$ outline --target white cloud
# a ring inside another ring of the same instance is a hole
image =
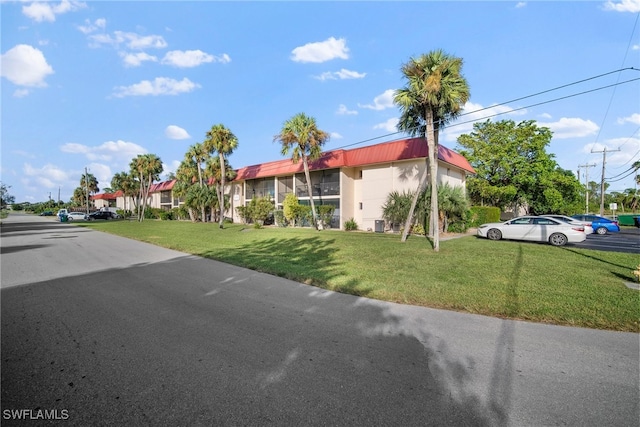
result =
[[[640,125],[640,115],[639,113],[635,113],[630,116],[622,118],[618,118],[617,123],[619,124],[632,123],[638,125]]]
[[[165,134],[168,138],[172,139],[179,140],[187,139],[191,137],[186,130],[182,128],[175,125],[169,125],[165,130]]]
[[[349,58],[349,50],[346,46],[346,41],[344,38],[336,39],[333,37],[330,38],[322,42],[309,43],[298,47],[292,50],[292,54],[291,59],[295,62],[300,62],[305,63],[310,62],[315,63],[319,63],[331,60],[336,58],[345,59]]]
[[[525,2],[518,2],[515,7],[518,8],[522,8],[526,6],[528,4]]]
[[[394,106],[393,100],[395,92],[396,91],[392,89],[388,89],[383,93],[375,97],[373,104],[365,104],[367,105],[358,104],[359,107],[368,109],[377,110],[383,110]]]
[[[193,50],[183,51],[175,50],[166,53],[162,61],[163,64],[170,65],[181,68],[187,68],[199,66],[204,63],[208,63],[216,61],[219,62],[226,63],[230,61],[229,55],[225,54],[219,57],[208,54],[200,50]]]
[[[343,139],[343,136],[340,134],[336,132],[331,132],[330,135],[331,139]]]
[[[154,79],[154,81],[145,80],[133,85],[116,87],[113,96],[120,98],[128,96],[144,96],[173,95],[177,95],[181,93],[188,93],[200,87],[200,85],[191,81],[187,77],[180,81],[164,77],[159,77]]]
[[[559,121],[546,123],[539,122],[537,126],[544,127],[548,127],[553,133],[553,138],[557,139],[578,138],[596,134],[599,128],[598,125],[591,121],[578,118],[561,118]]]
[[[69,180],[69,174],[56,166],[51,164],[47,164],[40,168],[36,168],[28,163],[23,164],[24,183],[27,185],[41,190],[43,188],[49,189],[56,188],[62,183]]]
[[[50,22],[54,22],[57,15],[76,10],[86,7],[86,3],[75,1],[64,0],[56,4],[52,2],[34,2],[28,5],[22,7],[23,14],[37,22],[47,21]]]
[[[344,104],[340,104],[337,111],[336,110],[336,114],[341,115],[357,115],[358,113],[358,111],[354,110],[348,110],[348,109]]]
[[[28,96],[29,92],[30,93],[28,89],[18,89],[14,92],[13,96],[17,98],[20,98]]]
[[[640,138],[612,138],[603,143],[590,143],[583,146],[582,153],[594,154],[593,161],[597,161],[598,155],[602,158],[604,150],[607,149],[606,158],[607,166],[627,166],[622,170],[626,170],[631,165],[633,161],[637,160],[637,154],[640,149]],[[607,172],[608,177],[615,174]]]
[[[353,71],[347,70],[343,68],[339,71],[335,72],[325,72],[318,76],[314,77],[322,81],[327,80],[332,80],[355,79],[364,78],[366,75],[366,73],[360,73]]]
[[[103,17],[99,19],[95,20],[93,24],[89,19],[85,19],[85,25],[83,25],[77,26],[78,30],[85,34],[89,34],[100,29],[104,29],[106,26],[106,21]]]
[[[517,109],[504,105],[494,105],[487,107],[475,103],[467,102],[463,108],[460,117],[446,126],[442,132],[442,140],[449,142],[456,141],[459,136],[463,134],[467,134],[472,132],[474,123],[480,121],[486,121],[487,119],[496,120],[501,120],[500,118],[496,119],[496,117],[504,115],[513,116],[520,116],[526,114],[527,109]]]
[[[119,54],[123,59],[123,61],[126,67],[136,67],[141,65],[143,61],[148,61],[157,62],[158,58],[155,56],[142,52],[134,53],[130,53],[120,52]]]
[[[108,141],[98,146],[93,147],[81,144],[73,143],[64,144],[60,148],[62,152],[73,154],[80,154],[85,156],[88,160],[93,161],[122,162],[128,161],[140,154],[146,154],[147,150],[135,143],[120,140],[116,141]]]
[[[134,50],[141,50],[151,48],[163,49],[167,47],[167,43],[162,36],[154,35],[143,36],[136,33],[118,31],[114,31],[113,35],[105,34],[98,34],[89,36],[89,40],[92,42],[91,46],[96,47],[105,44],[117,47],[123,44],[129,49]]]
[[[374,126],[373,129],[382,129],[389,132],[396,132],[397,130],[397,125],[400,119],[396,118],[391,118],[386,121],[387,122],[380,123]]]
[[[620,12],[628,12],[635,13],[640,12],[640,0],[630,0],[614,1],[608,0],[604,5],[604,9],[606,10]]]
[[[1,71],[1,75],[16,85],[32,87],[43,87],[47,86],[44,80],[47,75],[54,73],[53,69],[47,62],[43,54],[40,50],[29,45],[19,44],[0,56]]]

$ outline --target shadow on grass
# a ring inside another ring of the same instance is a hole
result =
[[[587,254],[567,247],[563,247],[562,249],[590,259],[594,260],[611,265],[616,267],[625,268],[629,268],[629,266],[627,265],[616,264],[598,257]]]
[[[248,243],[225,253],[206,251],[198,255],[296,281],[334,291],[359,296],[368,296],[374,288],[370,286],[366,286],[351,274],[340,268],[348,268],[343,262],[336,260],[337,254],[333,239],[328,239],[312,238],[272,238],[267,240]]]

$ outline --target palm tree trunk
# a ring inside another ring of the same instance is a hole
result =
[[[432,227],[433,231],[433,248],[437,253],[439,250],[439,227],[437,226],[438,220],[438,201],[437,186],[438,148],[437,140],[434,129],[433,116],[433,111],[429,108],[426,109],[426,134],[428,146],[428,151],[430,162],[429,167],[430,171],[431,193],[431,206],[430,215],[434,226]]]
[[[220,163],[221,177],[219,195],[218,197],[219,199],[220,214],[219,221],[219,228],[223,229],[224,215],[224,196],[225,176],[225,172],[224,156],[221,152],[219,153]]]
[[[312,187],[311,183],[309,170],[307,160],[307,158],[304,154],[302,157],[305,175],[307,183],[308,194],[309,194],[312,213],[312,217],[313,225],[317,230],[321,230],[320,229],[318,222],[316,218],[316,214],[315,207],[313,199]]]
[[[425,164],[425,168],[419,182],[418,188],[416,192],[413,197],[412,202],[407,219],[406,219],[404,228],[403,233],[401,238],[401,242],[405,242],[407,238],[409,232],[412,226],[413,222],[414,213],[418,198],[422,192],[424,188],[428,174],[428,159]]]

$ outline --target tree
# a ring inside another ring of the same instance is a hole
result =
[[[197,171],[198,180],[200,187],[204,187],[203,172],[203,166],[206,161],[209,157],[207,150],[204,145],[205,144],[197,143],[189,147],[186,156],[192,160],[196,167]],[[204,223],[206,221],[205,212],[206,206],[204,204],[199,206],[201,211],[201,218]]]
[[[202,205],[192,205],[192,201],[196,199],[196,198],[189,197],[189,204],[187,201],[187,195],[192,187],[194,186],[194,182],[197,178],[198,173],[196,170],[198,166],[192,157],[187,153],[176,171],[176,182],[173,188],[173,192],[176,197],[185,198],[185,202],[184,203],[188,211],[189,216],[192,222],[196,221],[195,209],[197,209]]]
[[[316,230],[320,230],[313,198],[313,194],[309,170],[308,162],[318,159],[322,153],[322,147],[329,139],[329,134],[317,128],[315,119],[300,112],[284,123],[281,132],[274,137],[274,141],[280,142],[282,147],[281,152],[282,156],[287,156],[291,151],[291,157],[293,164],[302,159],[311,208],[313,224]]]
[[[133,175],[124,171],[114,174],[111,181],[111,187],[116,191],[122,191],[124,198],[124,210],[127,211],[127,200],[130,196],[134,200],[134,204],[137,206],[134,198],[139,192],[139,183]],[[134,210],[130,205],[129,210]]]
[[[230,165],[227,158],[223,157],[225,166],[221,167],[221,157],[212,157],[207,160],[205,168],[207,175],[211,177],[215,184],[215,200],[218,204],[220,217],[224,222],[224,213],[229,206],[229,198],[224,195],[224,182],[233,180],[237,174],[235,170]],[[213,210],[213,204],[211,208]]]
[[[9,194],[9,190],[12,186],[8,186],[1,182],[0,183],[0,207],[4,208],[5,207],[10,204],[13,204],[15,201],[15,197]]]
[[[154,182],[158,180],[163,169],[162,162],[160,158],[154,154],[145,154],[143,155],[139,155],[131,161],[130,165],[131,173],[135,175],[140,184],[139,193],[141,201],[141,205],[138,210],[138,221],[143,221],[146,207],[148,203],[148,199],[151,186]]]
[[[207,138],[204,143],[205,148],[209,151],[213,151],[218,153],[220,171],[220,184],[218,187],[218,199],[220,208],[219,223],[219,227],[223,229],[224,215],[224,189],[227,176],[226,173],[226,156],[231,155],[238,145],[238,140],[232,132],[222,124],[218,124],[213,126],[206,134]]]
[[[470,96],[469,88],[466,80],[461,73],[463,63],[462,59],[447,54],[441,50],[436,50],[416,58],[412,58],[402,66],[402,72],[408,84],[395,92],[394,101],[401,108],[401,115],[397,128],[414,136],[426,137],[428,148],[427,161],[431,186],[431,200],[430,219],[433,225],[428,228],[432,234],[434,251],[439,251],[439,233],[437,225],[438,211],[437,185],[438,151],[438,134],[445,124],[457,117]],[[412,221],[412,217],[418,197],[425,185],[427,172],[426,168],[414,197],[402,238],[405,242]]]
[[[558,167],[553,155],[546,152],[545,147],[550,144],[552,133],[547,127],[538,127],[534,121],[524,121],[517,124],[511,120],[495,122],[487,121],[474,124],[472,133],[461,135],[458,139],[458,144],[463,148],[459,152],[467,158],[476,171],[476,176],[467,180],[467,186],[471,199],[475,204],[495,206],[503,209],[510,206],[516,213],[519,207],[526,207],[531,214],[558,213],[574,213],[579,210],[583,200],[581,195],[583,188],[571,171],[564,170]]]

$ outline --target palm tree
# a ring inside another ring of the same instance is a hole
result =
[[[437,180],[438,142],[438,132],[445,124],[458,116],[470,95],[467,80],[461,75],[462,59],[447,54],[441,50],[436,50],[416,58],[412,58],[402,66],[402,71],[407,81],[407,86],[395,92],[394,102],[401,107],[401,115],[397,128],[414,136],[426,137],[428,148],[428,166],[431,186],[430,233],[432,233],[434,250],[439,252]],[[415,204],[426,180],[426,168],[413,201],[409,216],[406,222],[402,240],[405,241],[411,224]]]
[[[159,157],[154,154],[145,154],[143,155],[139,155],[131,161],[130,166],[132,175],[133,173],[140,182],[140,190],[139,194],[142,201],[138,214],[138,221],[143,221],[151,185],[158,180],[163,169],[162,163]]]
[[[230,165],[227,158],[224,158],[224,167],[219,166],[221,161],[220,157],[211,157],[206,163],[205,168],[207,175],[211,177],[215,183],[216,191],[216,195],[215,199],[219,206],[220,212],[220,216],[224,221],[224,213],[229,206],[228,199],[229,198],[224,196],[223,182],[235,179],[237,173]],[[220,198],[222,198],[222,203],[220,203]],[[212,210],[213,212],[213,205]]]
[[[124,211],[127,212],[127,197],[133,197],[139,192],[139,183],[134,176],[129,173],[124,172],[120,172],[115,174],[112,178],[111,183],[112,188],[116,191],[122,191],[124,196]]]
[[[176,182],[173,188],[173,191],[176,196],[180,198],[185,198],[185,206],[187,207],[189,216],[192,222],[195,222],[197,218],[194,210],[200,207],[201,205],[194,206],[186,200],[187,195],[190,190],[190,188],[194,186],[194,181],[197,177],[197,173],[196,168],[198,167],[193,158],[187,154],[179,166],[176,171]],[[191,198],[188,200],[191,201],[195,199]]]
[[[220,172],[220,184],[218,187],[218,198],[220,211],[219,220],[219,227],[223,229],[224,213],[224,190],[226,178],[226,166],[225,162],[226,156],[231,155],[238,145],[238,138],[227,128],[223,124],[218,124],[213,126],[206,134],[207,138],[204,143],[205,148],[210,152],[218,152]]]
[[[315,208],[309,170],[308,162],[318,159],[322,153],[322,147],[329,139],[329,134],[317,128],[315,119],[300,112],[284,123],[283,127],[280,133],[274,137],[274,141],[279,141],[282,146],[281,152],[283,156],[287,156],[291,150],[291,158],[293,163],[297,163],[301,159],[303,164],[312,213],[312,217],[314,226],[317,230],[321,229],[318,223]]]
[[[209,154],[207,149],[205,148],[204,144],[198,143],[190,146],[186,154],[187,157],[193,160],[197,168],[198,178],[199,183],[200,187],[204,187],[203,172],[203,163],[209,158]],[[205,211],[205,205],[200,205],[201,213],[201,218],[203,222],[206,222]]]

